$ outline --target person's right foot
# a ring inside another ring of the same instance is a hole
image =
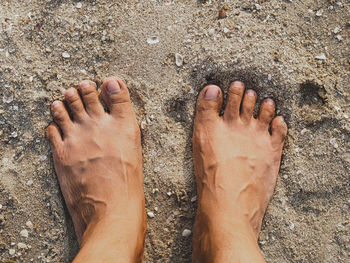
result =
[[[198,196],[198,208],[194,227],[193,248],[193,262],[265,262],[256,243],[266,208],[273,193],[279,169],[283,145],[287,131],[287,127],[282,117],[273,118],[275,110],[274,100],[266,99],[260,107],[260,112],[257,119],[253,118],[253,113],[256,101],[256,93],[252,90],[247,90],[244,95],[244,86],[242,82],[237,81],[231,84],[228,100],[223,117],[218,116],[222,105],[223,97],[219,87],[212,85],[205,87],[199,95],[194,125],[193,140],[193,154]],[[269,133],[269,125],[272,120],[271,127],[272,134]]]
[[[65,94],[65,99],[74,119],[71,119],[65,106],[61,101],[55,101],[52,105],[52,114],[55,122],[48,127],[47,134],[51,144],[56,172],[67,207],[72,217],[75,229],[81,249],[74,262],[140,262],[142,258],[146,226],[144,193],[143,187],[142,157],[140,132],[131,103],[127,87],[121,80],[115,77],[110,77],[102,84],[101,95],[110,112],[106,113],[99,100],[95,82],[84,81],[79,84],[80,96],[77,90],[70,88]]]

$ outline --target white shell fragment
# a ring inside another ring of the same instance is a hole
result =
[[[153,212],[149,212],[147,213],[148,217],[152,218],[156,217],[155,216]]]
[[[148,44],[155,44],[159,42],[159,37],[155,36],[152,36],[148,38],[147,41]]]
[[[182,236],[185,237],[189,237],[191,234],[192,233],[191,230],[187,229],[184,229],[182,233]]]
[[[183,65],[183,56],[181,54],[177,53],[175,53],[175,61],[177,66],[180,67]]]
[[[27,230],[25,229],[23,229],[20,233],[21,236],[27,238],[28,238],[29,234]]]
[[[62,55],[63,58],[70,58],[70,54],[67,52],[63,52]]]
[[[326,60],[326,56],[323,52],[322,54],[315,56],[316,59],[321,60]]]

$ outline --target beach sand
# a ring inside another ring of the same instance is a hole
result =
[[[67,87],[75,87],[81,80],[90,79],[100,83],[106,76],[117,75],[127,82],[142,131],[145,182],[146,210],[155,214],[148,222],[144,262],[191,262],[191,235],[182,235],[185,229],[191,230],[196,208],[196,194],[192,160],[191,141],[195,102],[199,90],[207,83],[217,83],[226,93],[231,81],[239,79],[258,92],[260,99],[270,97],[276,100],[278,113],[285,117],[289,130],[276,189],[266,214],[259,242],[266,260],[273,263],[295,262],[348,262],[350,255],[350,188],[349,184],[350,150],[350,5],[349,0],[335,1],[317,0],[205,1],[185,0],[131,1],[91,0],[82,2],[62,0],[0,1],[0,233],[0,262],[71,262],[78,249],[73,227],[62,198],[54,170],[49,146],[45,136],[45,129],[50,122],[50,102],[63,98],[62,93]]]

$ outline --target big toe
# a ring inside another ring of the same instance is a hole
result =
[[[196,111],[196,118],[215,118],[219,117],[219,113],[222,105],[223,99],[222,93],[220,88],[218,86],[214,85],[209,85],[204,88],[203,88],[198,97]]]
[[[112,115],[119,116],[133,112],[133,110],[128,89],[123,81],[117,77],[109,77],[102,83],[101,89],[102,97],[110,111]]]
[[[285,122],[283,117],[281,116],[277,116],[279,117],[274,118],[271,125],[272,138],[272,142],[275,147],[279,147],[282,149],[283,144],[287,134],[287,125]]]

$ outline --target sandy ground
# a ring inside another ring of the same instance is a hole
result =
[[[0,262],[70,262],[77,251],[77,244],[71,222],[63,203],[44,130],[51,120],[49,106],[54,99],[60,99],[64,90],[87,78],[98,82],[115,73],[125,79],[130,89],[143,134],[145,185],[147,212],[153,211],[155,217],[148,220],[145,262],[191,262],[191,237],[182,237],[183,229],[191,230],[196,207],[196,194],[191,155],[191,137],[195,101],[199,90],[207,82],[219,83],[226,92],[230,81],[237,79],[243,80],[263,97],[272,97],[277,101],[278,112],[286,117],[290,129],[275,194],[267,212],[259,242],[268,262],[350,262],[350,188],[349,184],[350,150],[350,1],[303,0],[215,1],[176,0],[140,1],[121,1],[101,0],[97,1],[39,0],[16,1],[0,0],[0,157]]]

